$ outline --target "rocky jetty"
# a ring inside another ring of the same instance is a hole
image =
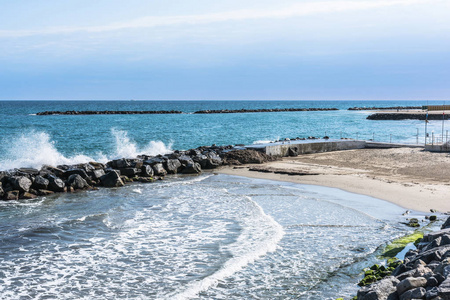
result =
[[[394,106],[392,107],[356,107],[348,108],[348,110],[353,111],[357,111],[374,110],[399,110],[418,109],[422,109],[422,106]]]
[[[284,108],[282,109],[250,109],[228,110],[203,110],[194,112],[194,114],[219,114],[238,113],[244,113],[265,112],[289,112],[310,111],[332,111],[339,110],[336,108]]]
[[[415,299],[438,300],[450,299],[450,218],[448,218],[442,227],[440,231],[433,232],[426,234],[420,242],[415,250],[411,250],[406,254],[403,262],[397,266],[390,276],[384,278],[360,289],[355,299],[362,300],[410,300]]]
[[[106,115],[127,114],[181,114],[184,112],[172,110],[170,111],[46,111],[37,113],[36,115]]]
[[[444,117],[444,121],[449,119],[449,115],[448,114],[442,115],[441,113],[435,114],[428,114],[428,118],[425,112],[421,113],[378,113],[372,114],[367,117],[368,120],[405,120],[409,119],[414,120],[442,120]]]
[[[263,163],[274,158],[263,153],[252,150],[237,149],[232,146],[214,146],[202,147],[185,151],[175,151],[171,154],[154,156],[143,155],[133,159],[125,158],[110,161],[105,164],[94,162],[72,165],[44,166],[39,170],[30,168],[22,168],[0,172],[0,200],[6,200],[33,199],[39,196],[46,196],[56,193],[73,192],[94,189],[101,187],[119,187],[131,182],[149,183],[162,178],[169,174],[200,174],[202,170],[213,169],[223,165],[238,165],[248,163]]]

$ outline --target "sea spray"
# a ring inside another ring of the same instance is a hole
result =
[[[128,137],[128,132],[123,130],[118,130],[112,127],[111,132],[115,140],[115,150],[111,158],[115,159],[120,158],[133,158],[143,154],[154,156],[160,154],[167,154],[172,152],[172,142],[167,145],[160,141],[150,141],[147,145],[140,149],[136,142]]]
[[[56,142],[52,141],[49,134],[45,132],[36,131],[32,130],[31,132],[21,134],[15,139],[9,140],[12,142],[3,144],[4,153],[0,159],[0,170],[6,170],[23,167],[39,168],[45,165],[74,164],[86,162],[94,160],[94,159],[86,155],[80,154],[76,154],[70,157],[66,157],[57,150],[56,146]],[[101,158],[96,160],[101,162]]]
[[[2,147],[3,153],[0,159],[0,170],[8,170],[16,168],[34,168],[38,169],[45,165],[57,166],[58,165],[70,165],[95,161],[103,163],[113,159],[124,158],[131,158],[143,154],[155,156],[154,155],[171,153],[173,143],[166,144],[161,141],[151,141],[143,147],[139,147],[136,142],[129,138],[127,131],[111,129],[111,134],[114,141],[114,149],[109,153],[105,150],[99,151],[95,154],[76,153],[70,154],[64,154],[57,149],[57,142],[53,140],[49,133],[35,130],[23,132],[16,138],[10,139],[8,143],[4,141]]]

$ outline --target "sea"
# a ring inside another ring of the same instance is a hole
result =
[[[30,200],[0,202],[0,299],[321,299],[352,298],[356,292],[365,267],[382,262],[380,255],[384,246],[394,239],[412,231],[402,223],[405,209],[378,199],[330,188],[247,178],[206,172],[198,176],[173,176],[151,184],[132,184],[122,188],[62,194]],[[442,103],[433,101],[0,101],[0,170],[47,165],[71,164],[134,157],[140,154],[156,155],[208,145],[251,144],[294,138],[320,137],[366,139],[388,142],[423,144],[425,137],[425,122],[415,120],[391,121],[373,121],[365,119],[372,111],[348,111],[349,107],[417,106]],[[179,110],[184,114],[156,115],[61,115],[39,116],[38,112],[71,110]],[[239,109],[263,109],[268,108],[339,108],[334,111],[323,111],[211,114],[192,114],[198,110]],[[445,132],[441,121],[429,121],[427,132]],[[419,217],[424,213],[411,212]]]

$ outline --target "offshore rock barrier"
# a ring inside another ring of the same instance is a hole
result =
[[[450,299],[450,217],[442,226],[440,231],[433,232],[426,234],[418,245],[416,250],[411,250],[406,254],[403,262],[393,271],[391,275],[362,288],[358,291],[356,300],[409,300],[416,299],[437,300]]]
[[[171,111],[46,111],[37,113],[36,115],[104,115],[125,114],[177,114],[181,114],[184,112],[178,111],[173,110]]]
[[[128,159],[124,158],[110,161],[105,164],[94,162],[72,165],[44,166],[39,170],[30,168],[23,168],[0,172],[0,200],[34,199],[40,196],[45,196],[57,193],[64,193],[96,189],[100,187],[120,187],[132,182],[150,183],[156,180],[161,180],[168,174],[200,174],[203,169],[213,169],[223,165],[237,165],[251,163],[261,163],[276,159],[263,153],[252,150],[237,150],[232,146],[213,146],[209,147],[202,147],[185,151],[175,151],[171,154],[154,156],[141,155],[136,158]]]
[[[193,113],[196,114],[218,114],[237,113],[244,113],[265,112],[289,112],[310,111],[332,111],[339,110],[336,108],[286,108],[282,109],[251,109],[229,110],[207,110],[197,111]]]
[[[170,110],[172,111],[46,111],[37,113],[36,115],[103,115],[126,114],[182,114],[184,113],[181,111]],[[229,113],[243,113],[266,112],[287,112],[310,111],[330,111],[339,110],[336,108],[286,108],[284,109],[250,109],[228,110],[203,110],[194,112],[194,114],[215,114],[222,113],[220,114]]]
[[[357,111],[374,110],[397,110],[416,109],[422,109],[422,106],[394,106],[392,107],[356,107],[348,108],[348,110],[352,111]]]
[[[405,120],[409,119],[414,120],[444,120],[442,119],[446,120],[450,119],[448,114],[443,115],[441,114],[428,114],[428,118],[425,113],[374,113],[376,114],[372,114],[367,117],[368,120]]]

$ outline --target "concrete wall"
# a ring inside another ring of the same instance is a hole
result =
[[[293,148],[291,149],[299,154],[303,154],[324,152],[344,150],[355,149],[360,149],[365,148],[365,141],[343,140],[345,141],[325,141],[321,142],[301,143],[296,143],[294,142],[282,144],[268,145],[265,148],[265,152],[270,155],[289,156],[289,148]]]
[[[450,145],[448,144],[443,144],[436,145],[437,144],[433,145],[426,145],[425,148],[426,151],[435,152],[450,152]]]

